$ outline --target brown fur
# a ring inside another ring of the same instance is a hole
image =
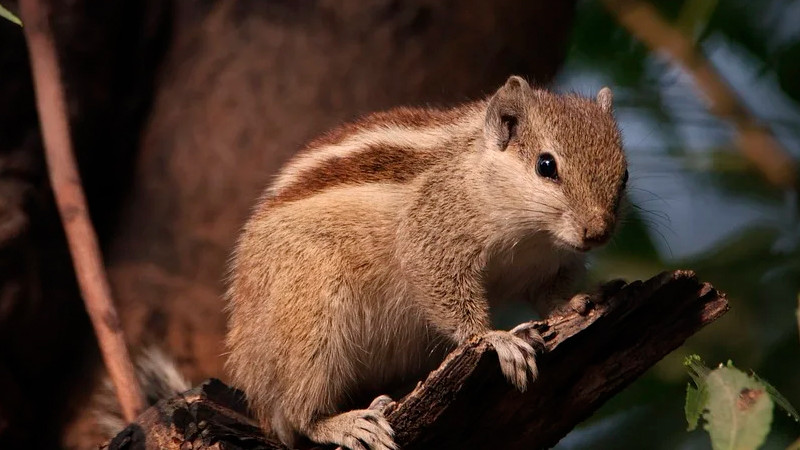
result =
[[[537,374],[533,347],[513,333],[490,330],[489,305],[515,299],[532,300],[545,315],[563,310],[576,281],[584,271],[584,251],[605,241],[616,223],[625,164],[618,128],[610,112],[610,92],[601,91],[597,101],[533,90],[519,77],[512,77],[491,99],[448,110],[402,109],[376,114],[320,138],[286,167],[243,229],[232,262],[229,295],[229,367],[234,381],[244,390],[260,422],[291,446],[298,433],[320,443],[386,450],[394,447],[391,430],[379,411],[364,409],[369,398],[420,378],[454,345],[481,333],[495,347],[505,376],[521,390]],[[554,180],[536,175],[538,156],[546,152],[555,157],[559,176]]]
[[[470,105],[447,109],[442,109],[429,107],[425,108],[398,107],[390,110],[373,113],[363,117],[351,123],[345,124],[330,131],[311,141],[302,151],[311,151],[322,146],[340,143],[345,138],[366,129],[382,125],[391,124],[411,128],[417,128],[440,125],[451,123],[463,114],[465,107],[469,109]]]
[[[269,199],[270,206],[276,206],[280,203],[299,200],[329,188],[344,184],[356,184],[372,182],[395,182],[402,183],[408,181],[426,169],[430,167],[437,155],[430,152],[420,152],[409,148],[385,146],[368,146],[364,153],[344,158],[336,158],[328,160],[312,170],[308,170],[300,173],[295,183],[288,186],[279,193]]]

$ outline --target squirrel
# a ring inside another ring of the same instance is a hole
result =
[[[615,228],[628,175],[619,129],[613,116],[611,89],[602,88],[594,100],[531,87],[522,77],[512,75],[491,97],[447,109],[399,108],[367,116],[314,139],[280,171],[244,226],[232,255],[227,296],[229,320],[227,368],[235,385],[243,390],[260,425],[291,447],[299,438],[356,449],[395,450],[393,431],[381,412],[391,398],[381,395],[369,408],[369,399],[420,379],[455,346],[480,335],[495,348],[503,375],[522,392],[537,375],[536,350],[544,341],[530,326],[509,331],[491,330],[489,307],[509,300],[529,300],[544,317],[582,309],[586,299],[574,295],[575,283],[585,274],[585,252],[606,242]]]

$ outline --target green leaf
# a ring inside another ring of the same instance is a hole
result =
[[[699,420],[705,408],[707,401],[707,392],[704,386],[699,388],[694,386],[690,383],[687,383],[687,389],[686,400],[684,410],[688,424],[687,431],[693,431],[697,426]]]
[[[706,420],[705,428],[711,436],[712,448],[716,450],[747,450],[759,448],[763,443],[770,429],[772,418],[773,403],[763,384],[734,367],[719,367],[711,372],[706,378],[706,385],[708,392],[707,412],[703,416]]]
[[[687,369],[690,376],[695,385],[687,384],[687,392],[684,410],[688,425],[687,432],[696,429],[698,422],[706,408],[708,398],[708,394],[705,380],[710,372],[698,355],[694,354],[687,356],[684,360],[684,365]]]
[[[794,411],[790,404],[772,386],[754,376],[749,376],[735,367],[730,361],[714,370],[710,370],[698,355],[693,354],[685,357],[684,364],[693,382],[687,385],[687,394],[684,409],[689,431],[695,430],[701,418],[705,421],[704,428],[709,432],[714,450],[748,450],[758,448],[764,441],[770,430],[773,411],[773,399],[788,411],[791,415]]]
[[[0,17],[4,18],[22,27],[22,23],[20,19],[10,11],[2,6],[1,4],[0,7]]]
[[[777,391],[777,389],[765,380],[759,377],[755,374],[752,374],[753,378],[765,386],[766,391],[775,403],[783,409],[791,418],[797,422],[800,422],[800,416],[797,411],[785,397]]]
[[[711,371],[705,364],[701,358],[697,354],[693,354],[686,357],[684,361],[684,366],[686,366],[689,374],[698,388],[704,387],[706,378],[711,372]]]

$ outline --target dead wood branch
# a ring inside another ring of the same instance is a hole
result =
[[[501,375],[496,356],[484,341],[475,339],[458,348],[412,392],[400,401],[387,416],[403,449],[442,448],[492,448],[525,449],[550,447],[617,393],[701,328],[723,315],[729,309],[725,296],[706,283],[699,282],[691,271],[665,272],[645,282],[637,281],[609,294],[607,301],[598,305],[586,316],[574,315],[535,323],[546,341],[547,351],[539,357],[541,375],[525,394],[519,394]],[[106,446],[110,449],[205,448],[284,449],[277,441],[263,436],[248,417],[241,393],[214,379],[176,398],[163,400],[148,410]]]
[[[698,89],[709,100],[711,112],[732,124],[737,132],[738,145],[746,158],[775,186],[786,189],[794,188],[797,182],[797,167],[796,162],[774,137],[768,128],[759,122],[740,101],[735,93],[691,41],[680,31],[665,21],[654,7],[646,2],[638,0],[603,0],[604,5],[629,32],[652,50],[666,55],[679,65],[693,78]]]
[[[50,180],[59,212],[66,234],[76,273],[87,311],[94,327],[104,361],[115,387],[124,416],[129,420],[133,420],[143,408],[143,398],[137,383],[116,310],[111,299],[110,289],[95,232],[90,220],[86,201],[72,148],[61,76],[46,7],[41,0],[22,0],[20,5],[26,39],[29,48],[37,105]]]

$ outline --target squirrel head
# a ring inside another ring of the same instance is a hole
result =
[[[499,208],[507,207],[508,212],[496,211],[507,219],[515,219],[517,224],[525,228],[549,233],[557,244],[572,250],[584,251],[605,243],[611,235],[618,220],[620,205],[628,176],[626,159],[622,147],[621,135],[612,113],[612,91],[604,86],[593,100],[573,95],[559,95],[533,88],[521,77],[513,76],[489,99],[484,125],[484,153],[488,160],[486,186]]]

